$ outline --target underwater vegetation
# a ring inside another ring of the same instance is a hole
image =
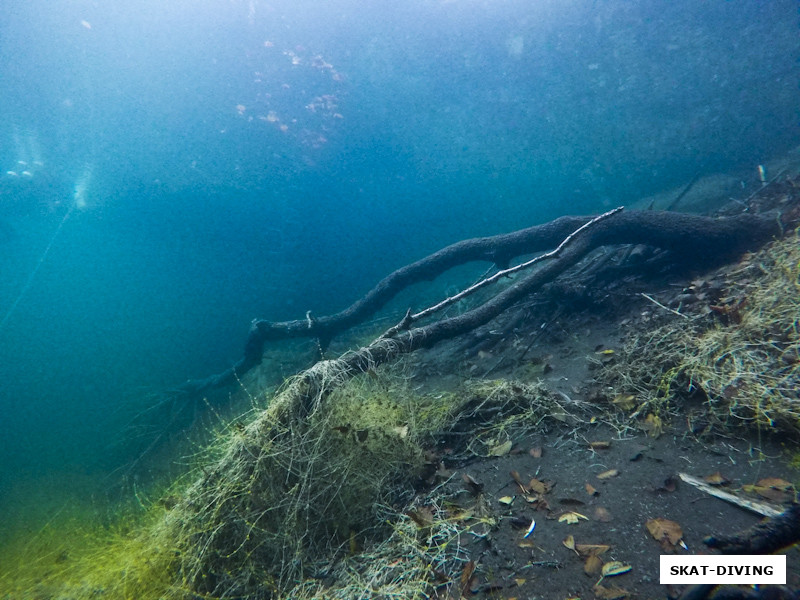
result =
[[[506,456],[522,434],[536,431],[547,417],[567,426],[596,421],[582,418],[592,409],[609,423],[630,423],[656,436],[686,400],[700,401],[708,427],[728,430],[741,426],[800,434],[797,391],[800,387],[800,245],[796,231],[735,263],[691,283],[685,294],[698,300],[669,310],[665,325],[640,327],[596,374],[611,402],[598,406],[572,401],[564,392],[550,392],[543,384],[506,380],[465,381],[452,388],[422,394],[414,390],[402,350],[428,329],[409,329],[395,338],[386,334],[336,360],[322,360],[285,382],[271,398],[253,398],[253,406],[267,405],[227,424],[210,444],[192,458],[194,467],[140,511],[124,510],[104,524],[54,524],[26,541],[2,567],[0,593],[2,598],[95,598],[152,599],[245,598],[254,600],[288,598],[353,598],[365,592],[381,597],[428,598],[440,585],[466,589],[476,564],[460,539],[477,527],[479,539],[498,523],[483,499],[482,484],[464,472],[462,481],[475,492],[475,505],[466,510],[435,494],[418,497],[420,488],[433,489],[452,477],[436,451],[446,447],[449,459]],[[524,492],[528,489],[514,470],[513,479]]]
[[[415,486],[439,467],[428,452],[435,439],[449,434],[460,440],[465,431],[473,431],[460,451],[486,455],[515,431],[531,429],[550,413],[564,413],[544,387],[498,380],[472,383],[455,392],[416,396],[405,383],[401,364],[360,375],[336,389],[303,423],[274,420],[265,425],[262,416],[245,425],[235,424],[210,447],[199,468],[137,516],[123,516],[114,526],[75,530],[66,542],[63,528],[41,533],[23,553],[15,569],[0,578],[4,598],[275,598],[350,597],[364,587],[389,597],[423,597],[431,590],[430,567],[450,572],[467,562],[453,542],[462,534],[467,515],[455,518],[443,507],[429,506],[423,510],[402,510],[413,498]],[[337,589],[327,594],[325,579],[336,570]]]
[[[697,278],[686,290],[688,296],[700,296],[704,309],[690,308],[661,327],[631,335],[618,357],[604,366],[600,378],[618,400],[631,397],[629,409],[631,417],[667,414],[691,400],[702,404],[702,415],[697,413],[698,426],[713,428],[751,427],[766,431],[780,431],[800,437],[800,240],[796,232],[774,242],[717,275],[718,282]]]

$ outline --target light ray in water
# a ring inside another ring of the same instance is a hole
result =
[[[21,289],[18,295],[0,322],[0,332],[4,328],[12,315],[25,295],[29,290],[39,270],[43,264],[64,225],[76,208],[81,209],[86,209],[86,197],[87,189],[91,181],[92,173],[92,166],[87,166],[77,180],[74,189],[73,199],[68,210],[58,225],[49,242]]]

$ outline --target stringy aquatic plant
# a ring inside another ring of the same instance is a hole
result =
[[[651,332],[630,337],[616,361],[604,367],[599,378],[618,395],[633,394],[636,398],[634,416],[663,413],[675,407],[677,398],[699,393],[705,397],[708,411],[718,425],[725,427],[754,426],[761,430],[773,428],[800,434],[800,274],[800,237],[795,233],[744,259],[738,268],[731,272],[725,298],[715,306],[711,316],[696,316],[689,319],[675,319]]]
[[[18,581],[9,598],[27,598],[33,589],[42,597],[87,598],[102,596],[142,600],[200,598],[352,598],[364,594],[392,598],[429,598],[437,586],[456,585],[467,558],[460,541],[470,530],[494,526],[480,512],[454,509],[435,487],[426,497],[415,497],[414,484],[428,468],[426,449],[450,433],[453,452],[484,454],[503,437],[537,427],[548,414],[565,412],[542,386],[503,381],[469,382],[456,393],[412,394],[399,363],[388,369],[369,371],[332,390],[330,382],[345,375],[328,365],[319,366],[322,385],[309,387],[308,381],[292,380],[281,393],[295,395],[310,389],[330,391],[302,420],[295,419],[300,409],[275,408],[269,423],[262,414],[246,425],[232,425],[208,453],[191,483],[177,486],[151,507],[145,520],[113,535],[92,535],[96,541],[92,550],[60,560],[36,583]],[[423,505],[426,523],[408,516]]]

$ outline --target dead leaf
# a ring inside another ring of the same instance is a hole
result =
[[[602,522],[606,523],[612,521],[612,517],[609,511],[605,508],[601,506],[596,506],[593,513],[593,518],[595,521]]]
[[[507,440],[507,441],[491,448],[488,453],[489,456],[498,457],[504,456],[509,453],[513,445],[512,440]]]
[[[589,519],[587,517],[579,513],[573,511],[562,514],[557,521],[561,522],[565,522],[568,524],[574,524],[578,523],[580,519],[587,520]]]
[[[540,447],[535,447],[530,449],[529,454],[534,458],[541,458],[542,454],[542,448]]]
[[[716,486],[725,485],[731,481],[725,477],[718,471],[703,478],[705,482],[711,485]]]
[[[550,491],[552,486],[533,477],[530,481],[527,487],[531,491],[541,495],[543,495]]]
[[[595,450],[602,449],[610,449],[611,441],[594,441],[589,443],[590,448]]]
[[[609,479],[618,476],[620,473],[620,471],[616,469],[611,469],[597,475],[597,479],[604,480]]]
[[[566,497],[559,499],[559,503],[563,505],[580,506],[585,505],[585,502],[576,498]]]
[[[563,545],[567,548],[576,552],[577,555],[577,550],[576,550],[574,537],[572,535],[568,535],[562,542]]]
[[[679,544],[683,536],[682,528],[678,523],[670,520],[659,518],[647,520],[646,526],[653,538],[660,542],[667,541],[674,546]]]
[[[512,496],[506,496],[498,498],[498,502],[505,505],[510,505],[514,502],[514,497]]]
[[[646,416],[645,421],[641,424],[641,428],[647,432],[652,438],[657,438],[663,433],[663,424],[661,418],[651,413]]]
[[[466,563],[460,577],[460,586],[462,595],[466,595],[466,592],[470,589],[473,577],[474,572],[476,568],[477,564],[475,561],[471,560]]]
[[[789,491],[793,489],[793,485],[789,482],[785,480],[778,478],[765,478],[758,481],[756,485],[763,487],[768,487],[776,490],[783,491]]]
[[[595,556],[599,557],[600,556],[610,549],[610,545],[600,544],[576,544],[575,549],[580,555],[584,557]]]
[[[584,563],[584,572],[588,575],[593,575],[600,572],[603,564],[601,559],[595,555],[589,555],[586,559]]]
[[[635,400],[635,396],[631,395],[619,395],[612,399],[612,403],[619,407],[620,409],[625,410],[631,410],[636,406]]]
[[[586,492],[591,496],[595,496],[599,495],[599,493],[591,484],[587,483],[585,485]]]
[[[765,478],[758,481],[755,486],[743,486],[744,491],[752,491],[769,500],[780,503],[792,500],[794,487],[790,482],[779,478]]]
[[[633,568],[629,565],[626,565],[619,561],[611,561],[603,564],[602,568],[601,573],[603,577],[609,577],[616,576],[628,572]]]
[[[519,474],[516,470],[511,470],[510,474],[512,478],[517,484],[520,488],[523,494],[529,493],[529,490],[525,484],[523,483]]]

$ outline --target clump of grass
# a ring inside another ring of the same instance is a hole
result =
[[[771,429],[800,434],[800,285],[800,239],[796,232],[745,258],[730,274],[725,297],[715,305],[710,315],[696,315],[689,319],[675,319],[654,331],[630,337],[617,360],[601,370],[600,378],[616,395],[633,394],[636,398],[635,416],[652,413],[657,414],[676,408],[679,399],[695,394],[704,399],[710,416],[721,427],[752,426],[760,430]]]
[[[503,381],[471,382],[456,393],[414,394],[402,376],[402,367],[384,368],[346,380],[323,363],[323,375],[305,413],[281,405],[281,394],[274,399],[271,412],[255,414],[250,424],[233,423],[203,457],[195,475],[176,485],[143,516],[121,518],[114,528],[98,527],[67,536],[78,544],[31,551],[40,560],[29,572],[4,581],[6,598],[51,597],[78,599],[97,597],[176,600],[190,598],[351,598],[363,593],[389,598],[428,598],[445,579],[452,586],[467,559],[460,545],[461,536],[481,518],[455,514],[435,492],[423,500],[426,522],[410,518],[408,508],[415,495],[414,484],[429,467],[427,450],[446,435],[459,444],[462,452],[484,454],[499,441],[536,426],[550,412],[563,412],[542,386]],[[301,380],[293,380],[282,393],[297,397],[308,391]],[[328,393],[323,403],[318,396],[321,389]]]
[[[183,598],[185,593],[174,589],[173,576],[176,555],[173,544],[162,525],[165,508],[159,505],[153,507],[146,516],[127,510],[117,515],[113,526],[105,526],[88,517],[65,521],[55,520],[29,539],[22,547],[6,547],[3,552],[4,572],[0,578],[0,597],[11,599],[48,598],[77,599],[103,597],[123,599],[157,600],[161,598]]]

